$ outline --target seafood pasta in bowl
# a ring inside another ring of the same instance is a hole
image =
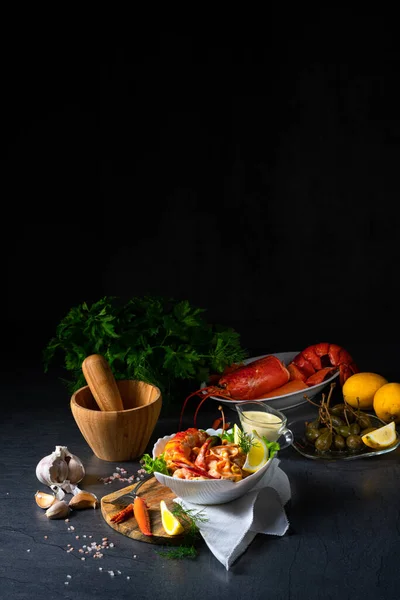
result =
[[[160,484],[169,488],[177,496],[191,503],[209,505],[222,504],[236,499],[246,494],[260,481],[273,462],[266,454],[261,467],[254,472],[250,472],[242,468],[248,466],[246,453],[238,444],[220,438],[223,430],[189,428],[188,430],[160,438],[153,447],[153,459],[163,457],[168,468],[169,475],[155,471],[154,476]],[[273,452],[269,455],[273,457]]]

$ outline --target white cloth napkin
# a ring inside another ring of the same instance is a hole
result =
[[[228,570],[235,561],[247,548],[257,533],[282,536],[286,533],[289,523],[285,513],[284,506],[292,496],[288,477],[279,466],[280,460],[273,457],[273,462],[263,477],[253,489],[244,496],[228,503],[217,505],[201,505],[190,503],[180,498],[174,500],[186,510],[201,511],[206,521],[198,523],[199,530],[208,547],[214,555]]]

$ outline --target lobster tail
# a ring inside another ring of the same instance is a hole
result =
[[[225,393],[229,391],[230,398],[236,400],[253,400],[263,398],[265,394],[287,383],[290,378],[290,374],[283,362],[273,355],[267,355],[244,366],[227,375],[222,376],[218,384],[225,388]]]
[[[205,401],[211,396],[222,398],[232,401],[237,400],[250,400],[262,398],[267,393],[287,383],[290,378],[290,374],[283,362],[273,355],[268,355],[244,365],[240,366],[235,365],[233,369],[226,369],[224,373],[219,379],[217,385],[211,385],[203,388],[192,393],[185,399],[180,416],[179,431],[182,425],[183,414],[186,408],[188,400],[194,396],[199,396],[201,400],[195,412],[194,419],[194,425],[196,425],[196,421],[199,410]]]

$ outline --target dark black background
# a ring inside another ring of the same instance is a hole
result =
[[[130,296],[155,293],[186,299],[207,310],[207,320],[235,326],[250,354],[298,349],[321,340],[349,347],[398,343],[399,247],[398,203],[399,181],[399,50],[392,16],[356,15],[350,22],[346,15],[327,15],[266,22],[264,32],[217,29],[213,34],[151,29],[112,39],[105,34],[95,40],[38,36],[15,36],[4,45],[2,81],[3,251],[3,355],[11,361],[40,361],[41,351],[70,307],[109,295]]]

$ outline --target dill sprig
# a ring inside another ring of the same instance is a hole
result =
[[[203,510],[196,511],[193,509],[185,509],[178,503],[174,503],[174,507],[172,508],[172,512],[182,523],[182,525],[187,526],[190,534],[194,536],[198,534],[199,530],[198,523],[204,523],[208,521],[208,518],[204,514]]]
[[[208,518],[204,515],[202,510],[196,511],[193,509],[184,509],[180,504],[176,503],[172,509],[172,514],[177,517],[185,528],[185,535],[181,545],[175,548],[171,548],[166,551],[158,552],[160,555],[170,559],[180,559],[187,558],[194,559],[197,555],[197,551],[195,547],[195,543],[198,538],[200,533],[198,525],[200,523],[208,522]]]
[[[182,559],[187,558],[192,559],[196,558],[197,554],[197,549],[193,546],[186,546],[182,545],[175,548],[172,548],[166,551],[159,551],[158,553],[159,555],[169,559]]]
[[[244,432],[238,428],[237,430],[239,435],[238,445],[246,455],[249,452],[251,447],[255,445],[254,436],[250,434]],[[225,440],[229,443],[234,443],[234,430],[227,432],[223,432],[221,435],[221,439]]]
[[[246,433],[240,430],[239,431],[239,441],[238,445],[246,455],[250,451],[251,447],[255,445],[254,436],[251,434]]]

